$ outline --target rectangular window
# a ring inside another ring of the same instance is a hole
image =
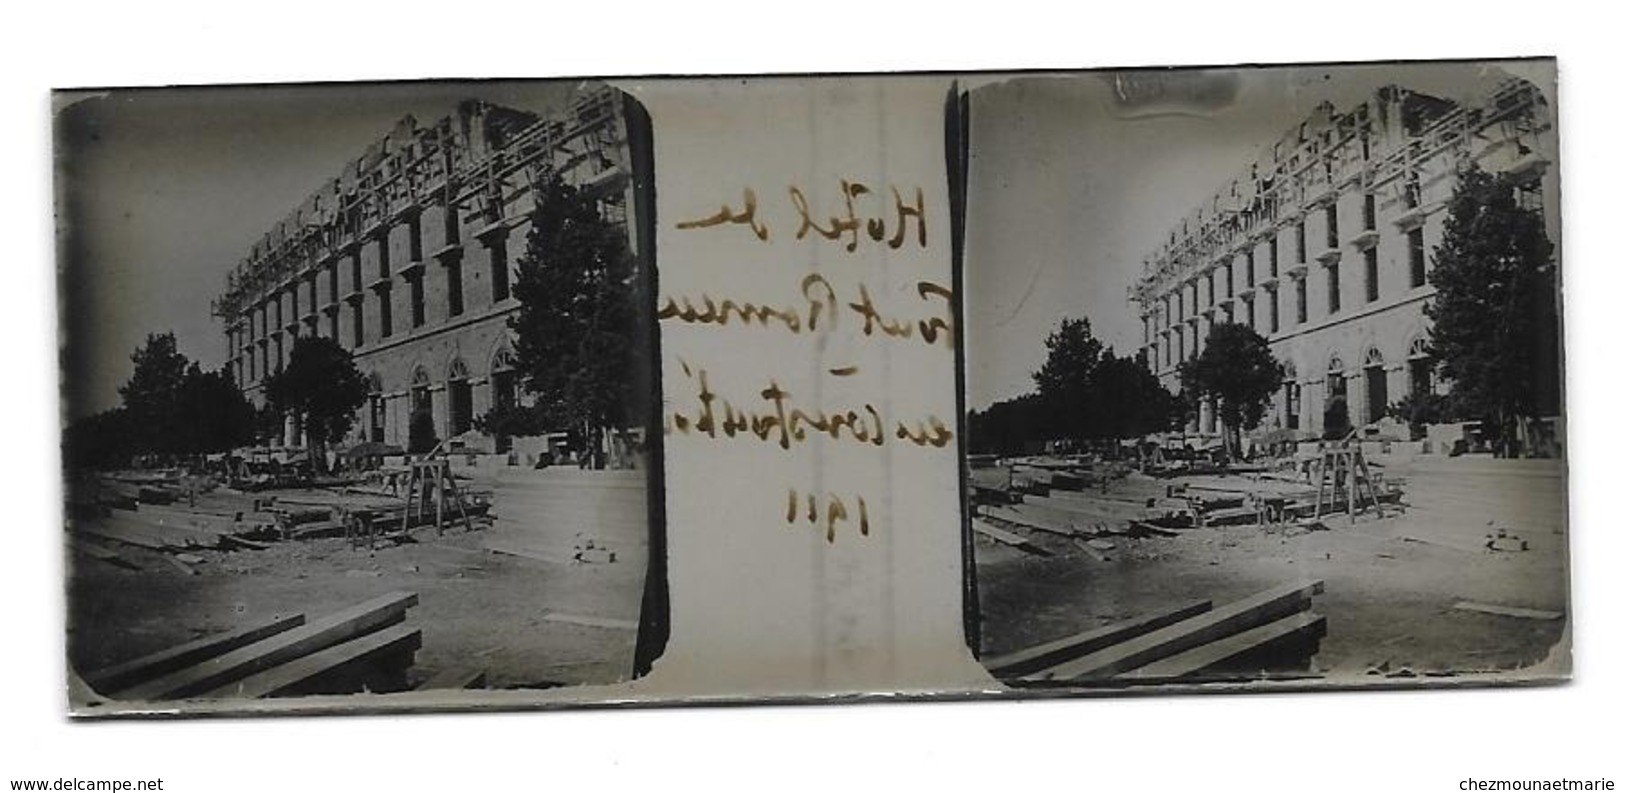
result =
[[[391,261],[389,243],[387,233],[381,233],[377,242],[379,260],[378,271],[380,279],[387,279],[391,277]]]
[[[1335,249],[1339,247],[1340,243],[1338,225],[1337,205],[1335,200],[1326,206],[1325,210],[1326,224],[1326,239],[1328,249]]]
[[[1246,284],[1248,288],[1252,288],[1255,284],[1255,252],[1250,246],[1246,254],[1245,265],[1245,272]]]
[[[423,261],[422,246],[421,217],[415,213],[408,221],[408,247],[409,259],[414,262],[419,262]]]
[[[1226,298],[1234,298],[1234,283],[1233,260],[1227,259],[1225,267]]]
[[[1374,194],[1370,193],[1366,193],[1363,197],[1362,214],[1363,230],[1370,231],[1376,229],[1376,198]]]
[[[1418,227],[1407,232],[1408,255],[1411,280],[1411,286],[1415,288],[1425,285],[1426,280],[1425,248],[1422,228]]]
[[[1366,298],[1368,302],[1374,302],[1379,299],[1380,292],[1379,287],[1378,258],[1376,246],[1365,248],[1364,257],[1366,284]]]
[[[1207,304],[1210,308],[1216,303],[1215,294],[1215,283],[1217,274],[1215,270],[1210,270],[1207,275],[1206,283],[1207,287]]]
[[[1274,289],[1268,290],[1269,300],[1269,332],[1272,334],[1279,332],[1280,327],[1279,314],[1279,303],[1278,292]]]
[[[1256,321],[1256,308],[1254,300],[1247,300],[1246,307],[1247,324],[1249,328],[1256,330],[1257,326]]]
[[[1268,252],[1269,274],[1272,279],[1278,278],[1279,268],[1279,246],[1277,237],[1271,236],[1268,241]]]
[[[1336,314],[1341,309],[1340,268],[1336,263],[1326,267],[1327,279],[1327,292],[1328,314]]]
[[[447,245],[455,245],[460,243],[460,227],[459,208],[455,205],[449,205],[445,208],[444,217],[444,237]]]
[[[1409,209],[1414,209],[1420,206],[1420,186],[1418,178],[1416,174],[1407,174],[1403,188],[1404,205]]]
[[[423,277],[421,272],[409,280],[409,289],[411,320],[414,328],[420,327],[425,324],[425,307]]]
[[[491,267],[493,298],[493,302],[500,302],[506,300],[510,295],[508,266],[505,243],[497,240],[489,248]]]
[[[1307,301],[1307,277],[1302,277],[1295,280],[1296,302],[1296,320],[1299,325],[1306,323],[1308,318]]]
[[[456,259],[446,262],[446,270],[448,281],[448,290],[447,295],[449,316],[453,317],[460,316],[464,310],[463,289],[461,269],[461,261]]]
[[[362,347],[365,341],[363,304],[359,301],[353,303],[352,318],[352,331],[353,347],[358,348]]]
[[[378,292],[379,299],[380,337],[387,338],[393,333],[392,322],[392,302],[389,290],[385,289]]]
[[[1295,241],[1296,263],[1301,264],[1307,262],[1306,249],[1306,223],[1300,221],[1295,228]]]

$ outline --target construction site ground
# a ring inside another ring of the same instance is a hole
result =
[[[1039,531],[1020,532],[1054,556],[1041,556],[976,535],[975,556],[982,623],[982,655],[986,658],[1199,599],[1236,600],[1298,578],[1324,579],[1326,591],[1314,599],[1315,610],[1327,617],[1327,631],[1314,667],[1334,682],[1356,677],[1467,676],[1480,672],[1520,669],[1543,662],[1559,647],[1568,620],[1478,612],[1455,607],[1463,601],[1567,614],[1567,546],[1563,468],[1561,461],[1422,457],[1387,466],[1387,475],[1406,478],[1403,512],[1387,508],[1385,518],[1363,512],[1351,524],[1345,511],[1321,518],[1326,529],[1253,525],[1183,529],[1174,536],[1113,537],[1104,562],[1079,547],[1081,540]],[[1502,529],[1528,542],[1528,551],[1498,551],[1485,548],[1485,535]]]
[[[395,590],[415,591],[421,599],[407,619],[423,629],[423,641],[410,676],[418,682],[447,669],[484,668],[490,688],[543,687],[614,682],[630,678],[644,570],[638,565],[561,563],[493,553],[482,548],[485,520],[472,531],[456,525],[440,536],[432,526],[415,528],[405,544],[381,543],[374,551],[338,537],[274,543],[264,550],[198,550],[194,575],[169,562],[163,552],[121,546],[119,555],[141,569],[128,569],[75,555],[69,581],[69,656],[75,669],[93,669],[282,614],[302,613],[314,618]]]

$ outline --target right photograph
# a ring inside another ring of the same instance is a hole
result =
[[[979,84],[967,93],[963,280],[964,432],[975,605],[973,648],[993,676],[1017,688],[1225,684],[1440,686],[1563,681],[1571,675],[1556,61],[1533,59],[1029,74]]]

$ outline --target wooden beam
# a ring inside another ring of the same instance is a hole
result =
[[[1466,601],[1454,603],[1453,609],[1470,611],[1494,615],[1537,620],[1556,620],[1563,617],[1563,612],[1532,609]]]
[[[415,593],[394,592],[366,602],[295,629],[262,640],[115,693],[113,698],[129,700],[157,700],[191,697],[286,662],[402,621],[407,608],[416,605],[418,599]]]
[[[487,684],[487,674],[484,669],[474,668],[454,667],[439,672],[416,686],[415,690],[460,690],[485,688]]]
[[[90,557],[113,565],[133,570],[143,569],[139,565],[123,557],[112,549],[77,537],[70,537],[69,544],[72,549]]]
[[[1326,617],[1310,612],[1300,612],[1186,651],[1124,673],[1118,678],[1140,681],[1168,680],[1215,673],[1228,669],[1239,672],[1243,670],[1231,668],[1238,659],[1284,641],[1304,639],[1318,640],[1325,635]],[[1252,673],[1260,670],[1245,670]]]
[[[1297,612],[1307,610],[1312,596],[1323,591],[1325,585],[1319,579],[1283,585],[1152,632],[1040,671],[1022,678],[1026,682],[1054,682],[1111,677]]]
[[[1018,651],[987,659],[982,662],[990,673],[999,678],[1022,676],[1079,657],[1209,611],[1213,608],[1211,600],[1199,600],[1169,610],[1157,612],[1131,620],[1107,625],[1097,629],[1060,638]]]
[[[234,630],[200,638],[194,641],[90,672],[83,677],[92,688],[103,692],[121,689],[194,664],[201,660],[221,654],[302,625],[306,619],[303,614],[282,616]]]
[[[339,668],[353,665],[358,667],[417,651],[422,645],[421,629],[403,624],[397,624],[261,671],[242,679],[211,690],[201,696],[208,699],[227,698],[253,699],[298,692],[300,688]]]
[[[970,520],[974,531],[998,542],[1010,545],[1026,552],[1042,556],[1052,556],[1049,551],[1033,543],[1028,539],[1020,535],[997,527],[979,518],[974,517]]]

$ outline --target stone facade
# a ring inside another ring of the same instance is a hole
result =
[[[250,399],[262,405],[265,377],[282,366],[300,334],[333,338],[352,352],[372,391],[347,442],[368,440],[406,447],[411,413],[420,404],[432,414],[437,438],[464,437],[473,448],[495,449],[501,440],[473,434],[472,420],[503,400],[523,399],[512,366],[512,342],[505,322],[520,306],[511,295],[517,257],[524,253],[537,184],[553,172],[595,197],[604,215],[627,229],[635,229],[626,107],[619,91],[600,87],[576,92],[565,111],[543,116],[477,101],[462,102],[455,114],[425,128],[408,116],[258,242],[228,278],[228,289],[213,308],[225,324],[229,368]],[[290,419],[285,443],[298,443],[298,434]]]
[[[1287,369],[1287,383],[1277,395],[1260,431],[1288,428],[1319,434],[1325,427],[1327,403],[1343,395],[1351,427],[1372,423],[1405,394],[1440,389],[1427,349],[1429,323],[1422,310],[1434,292],[1429,278],[1459,166],[1469,158],[1487,171],[1516,173],[1525,179],[1524,201],[1545,211],[1550,239],[1557,240],[1555,140],[1552,110],[1538,88],[1524,81],[1508,81],[1482,103],[1463,104],[1390,86],[1345,113],[1324,104],[1184,222],[1144,265],[1144,274],[1129,291],[1142,321],[1141,352],[1167,386],[1178,390],[1177,363],[1197,355],[1216,322],[1245,323],[1264,336]],[[1203,404],[1193,432],[1212,434],[1220,430],[1212,405]]]

